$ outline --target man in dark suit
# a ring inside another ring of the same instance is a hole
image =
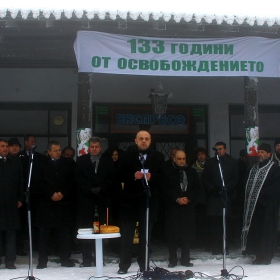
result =
[[[135,145],[131,146],[125,153],[120,163],[120,174],[121,182],[124,182],[124,188],[122,197],[121,226],[121,252],[118,274],[126,274],[131,264],[134,233],[136,222],[139,222],[139,234],[138,257],[137,261],[141,271],[145,271],[145,266],[148,265],[148,260],[145,260],[146,238],[146,222],[147,196],[149,199],[149,237],[153,223],[156,219],[160,194],[167,192],[167,176],[164,157],[162,153],[151,150],[151,136],[148,132],[143,130],[137,133],[135,141]],[[147,188],[146,179],[147,179],[149,188]]]
[[[26,236],[28,226],[27,221],[28,220],[27,216],[27,212],[26,203],[23,203],[22,207],[19,208],[20,218],[21,227],[20,230],[17,230],[16,235],[16,255],[21,256],[26,256],[27,254],[24,250],[24,243]],[[13,156],[19,157],[19,156],[21,145],[18,139],[19,138],[10,138],[8,141],[9,150],[9,154]]]
[[[165,217],[165,233],[168,239],[169,255],[169,263],[168,267],[175,267],[177,264],[177,246],[181,247],[181,265],[188,267],[194,266],[190,261],[190,241],[194,240],[195,232],[195,201],[200,189],[200,182],[196,171],[192,168],[186,165],[186,156],[185,152],[181,150],[177,150],[175,153],[172,166],[168,170],[169,185],[168,196],[166,200]]]
[[[95,209],[97,205],[100,220],[100,224],[106,223],[106,208],[109,207],[110,193],[110,189],[113,183],[114,177],[114,173],[113,162],[111,158],[101,156],[101,152],[102,148],[101,143],[101,139],[97,137],[92,137],[89,141],[89,153],[85,155],[81,156],[77,159],[76,169],[77,191],[77,222],[79,228],[92,228],[94,219]],[[80,267],[90,267],[93,261],[94,240],[81,240],[83,261],[80,265]]]
[[[38,195],[38,208],[35,223],[35,225],[39,227],[38,249],[39,255],[37,269],[43,269],[47,267],[48,256],[47,251],[47,243],[51,230],[54,230],[57,234],[57,236],[61,266],[68,267],[76,266],[69,258],[71,254],[71,229],[74,223],[73,199],[75,190],[75,178],[74,174],[75,170],[75,163],[72,159],[61,157],[61,147],[59,142],[55,141],[50,141],[48,145],[48,157],[43,157],[39,165],[39,171],[36,175],[36,187]]]
[[[0,139],[0,257],[3,253],[3,246],[2,237],[4,232],[6,239],[5,262],[5,267],[9,269],[16,269],[14,263],[16,259],[16,230],[20,229],[20,220],[18,208],[21,207],[24,199],[23,190],[23,177],[22,166],[20,160],[16,157],[8,154],[8,143],[5,139]],[[0,265],[2,262],[0,258]]]
[[[29,176],[30,170],[31,150],[33,146],[33,164],[30,183],[30,194],[31,216],[32,220],[31,225],[32,230],[33,248],[37,250],[38,236],[38,228],[34,226],[34,222],[36,218],[38,203],[38,197],[37,190],[34,185],[36,174],[37,173],[40,160],[43,159],[43,155],[38,152],[34,151],[36,144],[36,136],[33,134],[26,134],[24,137],[24,149],[19,152],[18,156],[22,162],[24,181],[24,191],[26,192],[28,185]],[[27,209],[25,203],[20,211],[23,229],[28,227],[27,222]],[[17,255],[23,256],[28,254],[23,251],[23,243],[21,240],[17,245]]]
[[[232,214],[232,198],[238,182],[238,168],[237,161],[226,153],[226,144],[223,142],[218,142],[214,145],[219,158],[219,162],[216,156],[206,160],[202,176],[202,183],[206,192],[206,214],[209,218],[211,239],[212,254],[214,255],[223,253],[223,209],[226,205],[226,214],[227,218],[230,218]],[[223,185],[219,166],[220,162],[226,192],[223,192]]]

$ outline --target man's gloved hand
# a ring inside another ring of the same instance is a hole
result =
[[[95,187],[97,188],[92,188],[91,191],[94,195],[95,193],[95,195],[100,193],[101,189],[101,187]]]

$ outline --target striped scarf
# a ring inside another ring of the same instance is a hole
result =
[[[95,155],[90,154],[90,158],[91,162],[95,165],[95,175],[97,172],[97,170],[100,158],[101,158],[101,153],[99,153],[99,154],[95,156]]]

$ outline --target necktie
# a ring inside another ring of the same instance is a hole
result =
[[[186,174],[184,170],[182,170],[180,174],[180,185],[183,192],[184,192],[188,189],[187,188],[188,183]]]
[[[145,159],[144,155],[141,153],[139,154],[139,158],[140,160],[142,165],[144,165]]]

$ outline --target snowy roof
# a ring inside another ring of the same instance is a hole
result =
[[[51,16],[57,19],[86,19],[90,20],[97,18],[101,20],[108,19],[114,20],[118,18],[126,20],[128,19],[135,20],[161,20],[166,21],[173,20],[176,22],[183,20],[187,22],[194,20],[198,24],[203,20],[210,25],[214,20],[217,25],[224,23],[242,25],[240,24],[258,25],[260,26],[265,25],[269,26],[280,25],[280,11],[278,8],[277,0],[268,0],[264,2],[255,0],[237,0],[233,1],[219,0],[210,1],[206,0],[195,1],[177,0],[168,1],[164,0],[143,0],[139,1],[133,0],[106,0],[100,1],[84,0],[80,1],[58,0],[39,1],[29,0],[9,0],[11,1],[0,1],[0,18],[5,19],[8,15],[13,18],[32,19],[37,19],[43,17],[47,19]]]

